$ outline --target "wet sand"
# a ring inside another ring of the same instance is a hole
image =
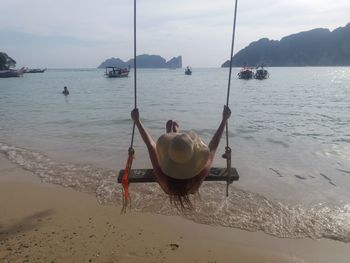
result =
[[[179,217],[131,212],[125,215],[120,215],[120,207],[100,205],[94,196],[58,186],[41,183],[35,175],[8,161],[4,155],[0,154],[0,262],[209,262],[213,263],[228,262],[349,262],[350,254],[350,244],[326,239],[319,240],[303,239],[283,239],[274,237],[258,232],[249,232],[236,229],[197,224]]]

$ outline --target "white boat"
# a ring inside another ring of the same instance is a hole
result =
[[[265,68],[264,70],[264,65],[260,65],[262,66],[257,67],[256,71],[254,75],[254,78],[257,79],[261,80],[269,78],[269,74],[267,70]]]

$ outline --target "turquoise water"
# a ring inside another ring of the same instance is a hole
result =
[[[261,230],[273,235],[287,237],[327,237],[346,241],[350,241],[350,119],[350,68],[269,68],[270,79],[245,81],[235,78],[239,70],[234,68],[230,98],[232,114],[229,124],[230,145],[233,151],[233,163],[242,178],[235,183],[229,198],[224,198],[225,185],[218,183],[205,183],[201,192],[201,200],[197,200],[197,210],[184,216],[198,222],[236,227],[253,231]],[[70,70],[55,70],[51,69],[42,74],[27,74],[22,78],[0,79],[0,150],[11,160],[34,172],[45,181],[72,187],[78,190],[94,193],[101,203],[120,203],[120,188],[115,182],[115,173],[124,166],[130,141],[132,125],[129,114],[133,106],[133,75],[120,79],[108,79],[103,76],[103,70],[90,69]],[[143,122],[155,139],[164,131],[165,122],[169,119],[179,120],[181,130],[194,130],[208,143],[220,122],[223,105],[226,101],[228,69],[214,69],[193,69],[193,75],[187,77],[182,70],[151,69],[138,71],[138,105]],[[166,214],[177,214],[164,200],[164,195],[156,184],[131,186],[134,210]],[[136,132],[135,148],[136,154],[135,167],[150,167],[145,147]],[[226,162],[219,156],[225,151],[223,138],[215,162],[215,166],[224,166]],[[68,87],[70,95],[66,97],[61,94],[64,86]]]

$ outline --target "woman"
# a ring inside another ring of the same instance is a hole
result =
[[[140,120],[138,108],[131,111],[131,116],[135,123],[147,147],[153,168],[154,174],[158,183],[164,191],[170,196],[170,201],[178,207],[185,208],[193,208],[188,195],[197,193],[202,182],[209,173],[214,157],[216,151],[224,130],[227,121],[231,114],[230,108],[224,105],[222,120],[218,128],[208,146],[203,143],[196,133],[192,131],[188,133],[180,133],[178,123],[174,121],[170,120],[166,123],[166,133],[161,136],[156,143],[146,130]]]

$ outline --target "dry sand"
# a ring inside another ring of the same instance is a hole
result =
[[[324,239],[320,240],[302,239],[283,239],[270,236],[263,233],[253,233],[236,229],[203,225],[197,224],[179,217],[136,213],[132,212],[125,215],[120,215],[120,207],[112,206],[103,206],[98,204],[94,196],[58,186],[49,185],[42,183],[31,173],[8,161],[4,155],[0,154],[0,262],[186,262],[204,262],[208,263],[235,262],[350,262],[350,244]]]

